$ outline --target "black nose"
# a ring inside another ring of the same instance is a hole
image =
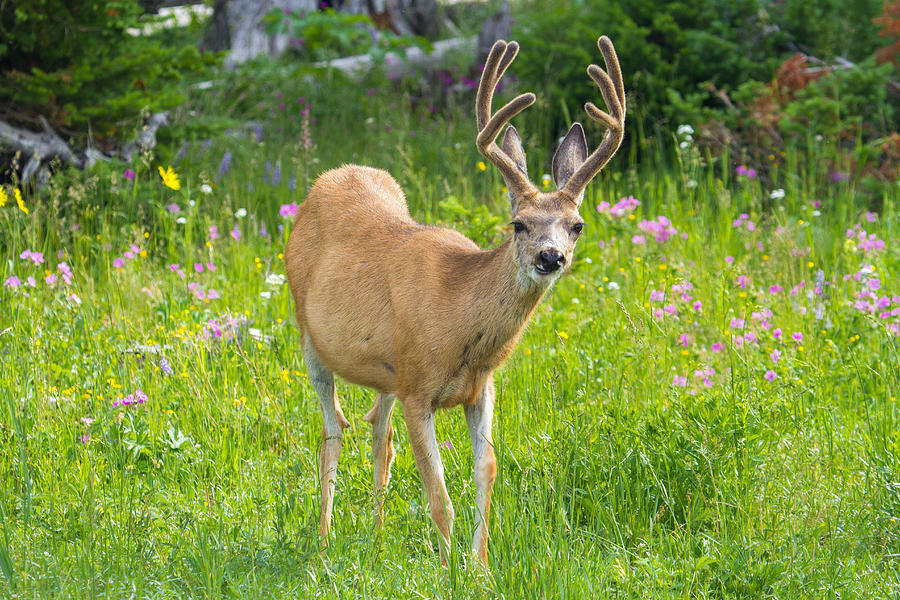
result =
[[[565,257],[559,252],[555,250],[542,250],[538,257],[537,265],[539,269],[545,272],[553,272],[565,265]]]

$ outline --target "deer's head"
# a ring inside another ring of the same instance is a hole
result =
[[[586,71],[600,89],[610,113],[602,112],[590,101],[584,106],[589,117],[606,125],[607,132],[599,147],[589,155],[583,128],[579,123],[573,124],[554,155],[552,162],[552,173],[557,191],[542,193],[528,178],[525,156],[520,137],[514,127],[508,126],[500,147],[496,142],[499,132],[510,119],[535,101],[535,94],[527,93],[516,97],[493,114],[491,108],[493,92],[503,74],[518,52],[518,43],[497,41],[488,56],[478,89],[476,104],[478,129],[477,144],[479,151],[499,169],[506,182],[509,192],[513,231],[512,242],[519,271],[519,281],[524,284],[550,285],[571,263],[575,245],[585,223],[579,213],[586,186],[616,152],[624,135],[625,96],[619,64],[611,41],[605,35],[597,41],[607,66],[607,73],[592,63]]]

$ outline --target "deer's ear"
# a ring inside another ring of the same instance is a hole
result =
[[[502,142],[502,150],[514,163],[517,170],[527,177],[527,167],[525,155],[520,137],[514,127],[510,125],[506,130]],[[515,215],[518,209],[519,199],[515,197],[512,190],[513,188],[507,180],[507,185],[510,203],[511,214]]]
[[[502,149],[507,156],[513,160],[518,170],[527,176],[527,167],[525,155],[523,148],[521,139],[514,126],[509,126],[506,130],[502,142]]]
[[[572,126],[560,144],[552,160],[552,175],[558,189],[563,187],[576,170],[586,159],[588,152],[584,131],[580,123],[576,122]]]

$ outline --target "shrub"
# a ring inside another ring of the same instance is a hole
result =
[[[137,0],[36,0],[28,3],[0,3],[0,104],[0,112],[0,118],[23,124],[35,123],[37,115],[43,115],[54,125],[70,135],[83,138],[89,130],[100,136],[115,136],[118,129],[135,122],[143,110],[155,111],[176,105],[184,101],[181,89],[171,84],[189,73],[199,71],[215,62],[215,56],[202,54],[193,46],[169,47],[152,38],[129,35],[127,29],[138,25],[138,18],[142,12]]]

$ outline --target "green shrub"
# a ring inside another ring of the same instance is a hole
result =
[[[89,131],[98,136],[114,136],[119,128],[135,123],[143,110],[155,111],[175,106],[183,101],[183,90],[171,84],[188,74],[198,72],[217,61],[215,56],[202,54],[193,46],[166,46],[152,37],[134,36],[127,33],[127,28],[137,26],[141,10],[137,0],[92,1],[88,0],[37,0],[27,3],[0,3],[0,106],[15,106],[15,111],[0,109],[0,117],[22,123],[34,123],[39,114],[70,135],[82,136]]]
[[[524,87],[538,92],[537,120],[543,136],[553,136],[564,127],[559,108],[582,120],[582,102],[600,96],[584,72],[590,62],[603,64],[594,43],[600,34],[608,34],[616,45],[629,95],[629,118],[639,126],[650,125],[672,130],[685,119],[684,109],[701,105],[724,109],[722,102],[711,92],[713,88],[729,91],[750,80],[769,81],[780,63],[799,48],[826,60],[838,54],[853,60],[862,60],[882,44],[872,19],[880,12],[881,0],[871,0],[843,3],[836,0],[819,3],[791,0],[776,4],[760,0],[698,0],[693,2],[637,0],[633,2],[562,0],[548,13],[542,3],[525,2],[516,16],[513,37],[522,43],[523,51],[514,68]]]

